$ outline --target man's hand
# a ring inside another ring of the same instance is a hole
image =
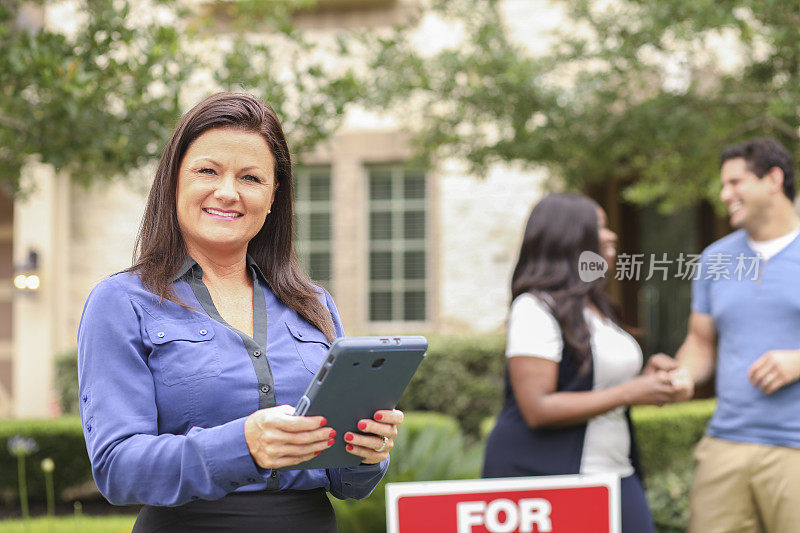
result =
[[[672,371],[678,368],[679,364],[675,359],[664,353],[658,353],[650,356],[642,372],[644,374],[654,373],[659,371],[668,372]]]
[[[773,350],[762,355],[748,370],[748,377],[752,384],[767,394],[771,394],[779,389],[800,379],[800,350]]]

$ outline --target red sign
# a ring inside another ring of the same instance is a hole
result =
[[[553,476],[548,477],[513,478],[443,482],[399,483],[386,485],[388,533],[617,533],[619,529],[619,479],[615,476]]]

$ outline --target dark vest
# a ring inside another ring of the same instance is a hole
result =
[[[530,428],[523,419],[514,396],[506,363],[504,395],[504,405],[487,440],[482,477],[487,478],[572,474],[579,474],[587,424],[583,423],[575,426],[547,428]],[[558,373],[557,392],[575,392],[591,390],[593,385],[593,364],[581,372],[579,363],[574,356],[572,349],[565,342]],[[629,413],[626,409],[631,446],[631,462],[637,474],[642,477]]]

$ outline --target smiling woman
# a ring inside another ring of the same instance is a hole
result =
[[[226,128],[208,130],[198,137],[189,147],[180,166],[177,189],[177,216],[188,254],[194,257],[210,246],[216,251],[229,250],[234,253],[246,247],[249,241],[263,225],[272,205],[277,187],[274,175],[274,162],[264,138],[258,134]]]
[[[383,410],[358,423],[363,432],[337,436],[323,416],[293,416],[294,408],[334,339],[345,334],[331,295],[310,282],[300,268],[292,246],[293,196],[290,153],[278,119],[269,105],[246,94],[219,93],[198,104],[181,119],[163,153],[138,235],[136,261],[130,269],[101,281],[87,300],[79,330],[79,378],[81,418],[95,480],[102,493],[114,504],[144,504],[133,531],[337,531],[336,522],[326,491],[341,499],[368,497],[385,472],[402,412]],[[294,466],[326,451],[339,437],[348,441],[347,450],[363,459],[360,467],[324,470],[290,470]]]

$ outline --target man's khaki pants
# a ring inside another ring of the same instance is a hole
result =
[[[694,455],[697,462],[690,500],[689,533],[800,533],[800,449],[727,441],[705,436],[697,446]]]

